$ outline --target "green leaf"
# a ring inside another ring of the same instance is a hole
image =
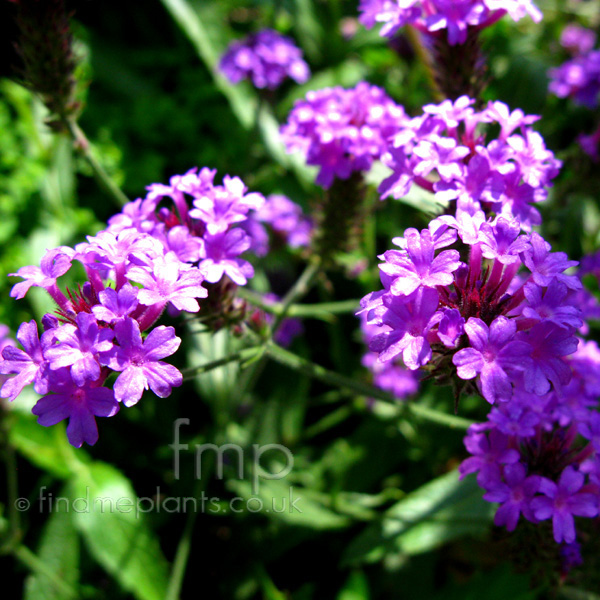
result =
[[[97,462],[82,467],[70,485],[71,504],[75,525],[81,533],[92,556],[127,590],[140,600],[162,600],[165,596],[168,584],[168,567],[156,537],[149,528],[143,514],[135,510],[139,506],[148,511],[151,506],[149,498],[140,504],[128,479],[111,465]]]
[[[380,522],[369,526],[350,544],[344,556],[344,563],[355,564],[377,562],[389,553],[414,555],[431,550],[454,539],[469,535],[481,535],[488,529],[494,512],[494,506],[482,499],[482,492],[473,476],[459,481],[457,471],[452,471],[432,481],[406,496],[386,512]]]
[[[317,530],[327,530],[345,528],[351,521],[347,517],[337,514],[324,504],[321,496],[310,489],[294,486],[282,480],[264,480],[260,479],[254,491],[251,482],[234,480],[228,480],[228,486],[247,501],[241,504],[242,512],[259,512],[285,524]],[[278,472],[276,467],[273,472]]]
[[[233,392],[237,385],[240,367],[238,362],[233,362],[211,370],[195,377],[196,388],[205,401],[209,402],[217,412],[217,419],[220,414],[227,415],[227,406],[233,397]],[[198,367],[221,359],[233,353],[241,348],[241,342],[232,336],[226,328],[215,333],[197,334],[192,337],[188,357],[188,365]]]
[[[226,15],[222,3],[209,0],[196,1],[178,0],[162,0],[163,4],[174,20],[194,46],[199,56],[212,74],[216,86],[225,96],[235,117],[244,129],[249,130],[257,124],[262,139],[271,158],[287,169],[293,169],[301,182],[305,184],[311,183],[314,179],[313,172],[305,166],[304,161],[297,155],[287,155],[279,136],[279,125],[270,108],[263,103],[259,106],[259,97],[252,87],[244,82],[233,86],[217,71],[218,61],[231,37],[230,31],[224,26]]]
[[[369,600],[371,596],[370,593],[368,580],[365,574],[361,571],[354,571],[350,576],[338,596],[336,600]]]
[[[73,472],[74,451],[67,441],[64,424],[51,427],[44,427],[37,424],[36,419],[32,414],[16,412],[11,413],[10,440],[11,444],[33,464],[59,478],[64,479],[70,477]],[[82,460],[87,456],[83,450],[78,450],[78,459]]]
[[[56,510],[52,512],[44,528],[37,554],[40,560],[59,578],[69,587],[76,589],[78,581],[79,549],[79,538],[73,522],[73,513],[66,511],[63,504],[59,503]],[[56,586],[40,573],[34,573],[26,580],[24,600],[72,600],[73,596]]]

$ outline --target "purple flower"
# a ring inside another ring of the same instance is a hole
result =
[[[569,292],[566,286],[561,282],[554,278],[545,290],[543,288],[532,282],[525,285],[524,290],[525,297],[529,305],[524,307],[522,312],[522,316],[535,322],[547,320],[561,327],[567,328],[577,329],[583,325],[580,310],[568,302],[567,297]]]
[[[503,217],[499,217],[494,225],[487,223],[481,225],[479,237],[483,256],[488,259],[494,259],[505,265],[512,264],[520,261],[519,254],[527,249],[529,245],[527,236],[519,235],[521,228],[519,222],[513,219],[507,219]]]
[[[383,257],[386,262],[379,267],[382,272],[392,278],[391,292],[396,295],[409,295],[420,286],[433,287],[440,285],[450,285],[454,279],[452,273],[460,266],[459,253],[455,250],[445,250],[434,257],[435,248],[430,231],[423,229],[420,234],[416,229],[410,228],[405,231],[406,252],[393,250],[387,251]]]
[[[315,182],[328,189],[335,178],[348,179],[353,172],[369,170],[373,162],[385,152],[388,139],[400,129],[406,120],[404,110],[392,101],[381,88],[360,82],[354,89],[344,89],[340,87],[328,88],[308,92],[305,99],[296,101],[286,123],[281,129],[281,136],[288,152],[300,151],[306,158],[307,164],[321,167]]]
[[[113,391],[104,387],[76,386],[66,370],[62,370],[55,373],[50,380],[50,390],[52,394],[42,397],[31,410],[38,418],[38,424],[45,426],[50,426],[68,418],[67,435],[69,442],[75,447],[80,447],[85,442],[90,445],[95,444],[98,439],[98,430],[94,416],[108,417],[112,416],[118,412],[119,407],[114,398]]]
[[[483,498],[488,501],[502,503],[495,515],[494,524],[498,526],[505,525],[508,531],[515,531],[521,513],[528,520],[533,521],[533,514],[530,507],[531,500],[538,490],[541,478],[537,476],[527,477],[526,470],[522,463],[517,463],[505,465],[503,471],[505,482],[497,481],[487,487],[487,491]]]
[[[223,186],[216,186],[204,195],[194,199],[194,208],[189,211],[189,216],[196,219],[200,219],[206,224],[206,229],[210,235],[214,235],[226,232],[231,225],[244,221],[250,209],[259,210],[263,204],[265,200],[261,194],[257,193],[246,194],[247,188],[239,177],[224,176]]]
[[[142,340],[138,323],[134,319],[126,318],[115,325],[115,335],[119,346],[115,346],[112,352],[106,353],[102,356],[103,363],[108,365],[111,369],[121,372],[114,384],[115,398],[126,406],[131,406],[137,403],[141,397],[144,390],[150,388],[156,395],[162,398],[169,396],[173,387],[179,387],[182,383],[182,375],[175,367],[159,360],[173,354],[179,347],[181,339],[175,336],[175,331],[173,327],[159,326],[150,331],[146,339]]]
[[[572,23],[569,23],[563,30],[560,37],[560,44],[568,51],[575,55],[580,54],[584,54],[592,50],[596,42],[596,35],[593,30],[582,27]]]
[[[250,248],[250,238],[240,229],[233,229],[225,233],[214,236],[206,236],[205,256],[199,264],[199,268],[206,280],[211,283],[216,283],[225,275],[238,285],[245,285],[248,278],[253,276],[254,270],[251,264],[237,257]]]
[[[555,390],[560,391],[563,385],[567,384],[571,377],[571,370],[562,358],[576,351],[578,342],[577,338],[567,329],[560,327],[549,321],[542,321],[527,332],[520,332],[517,336],[519,340],[527,342],[531,349],[531,360],[524,364],[524,383],[525,389],[538,395],[542,395],[548,392],[552,383]]]
[[[475,472],[479,472],[477,478],[478,484],[486,489],[500,479],[500,465],[518,463],[520,456],[518,450],[509,446],[510,437],[493,428],[486,434],[489,424],[484,424],[470,427],[464,441],[465,447],[472,456],[464,460],[459,467],[460,478]]]
[[[532,273],[532,277],[534,282],[543,287],[549,286],[555,277],[569,288],[575,290],[581,288],[581,283],[575,276],[563,274],[563,271],[578,264],[577,261],[570,261],[565,253],[560,252],[550,253],[551,247],[538,233],[533,232],[530,237],[531,246],[525,250],[522,258],[523,262]]]
[[[234,84],[244,79],[251,79],[256,88],[263,88],[276,89],[287,76],[299,83],[305,83],[311,74],[307,64],[302,58],[302,51],[295,46],[292,40],[271,29],[265,29],[257,33],[251,35],[244,40],[232,42],[220,62],[219,69]]]
[[[489,328],[481,319],[471,317],[464,326],[472,347],[462,349],[454,355],[453,362],[457,369],[458,376],[462,379],[472,379],[480,374],[480,388],[485,399],[492,404],[498,401],[507,401],[511,399],[512,393],[511,379],[507,373],[521,370],[528,360],[531,349],[527,343],[514,340],[516,329],[516,322],[501,315],[495,319]]]
[[[54,249],[47,251],[41,261],[40,267],[32,266],[21,267],[17,272],[8,275],[22,277],[25,281],[15,284],[10,292],[10,296],[17,299],[22,299],[32,286],[38,286],[44,288],[58,305],[63,308],[69,307],[69,302],[58,288],[57,283],[57,278],[64,274],[70,269],[72,260],[74,253],[72,249],[67,247],[59,247]]]
[[[169,254],[164,257],[159,257],[153,261],[152,270],[140,267],[132,267],[128,273],[128,278],[145,286],[138,294],[139,303],[146,306],[158,305],[163,307],[170,301],[177,309],[189,312],[198,312],[199,305],[196,299],[207,297],[208,290],[201,285],[205,279],[200,269],[189,267],[182,262],[173,254]]]
[[[137,296],[139,290],[130,284],[126,284],[117,292],[111,288],[107,288],[100,292],[98,296],[100,303],[91,307],[92,312],[97,319],[105,322],[111,324],[128,316],[137,308],[138,304]]]
[[[463,44],[466,40],[469,28],[482,28],[492,24],[506,13],[516,22],[528,14],[536,23],[541,20],[542,14],[535,6],[531,0],[361,0],[359,7],[359,21],[369,29],[379,23],[383,24],[379,35],[391,38],[401,27],[410,24],[425,33],[436,35],[440,30],[445,30],[449,45]]]
[[[86,382],[96,381],[100,376],[100,366],[97,360],[98,353],[109,351],[112,347],[113,332],[109,329],[101,329],[93,315],[81,312],[76,316],[76,325],[66,324],[51,331],[53,344],[45,349],[44,356],[49,362],[50,369],[55,370],[65,367],[70,367],[70,372],[74,382],[78,386],[84,386]]]
[[[256,218],[261,221],[270,225],[274,232],[281,235],[291,247],[300,247],[309,245],[312,229],[312,224],[309,218],[303,215],[302,208],[285,196],[280,194],[271,194],[266,198],[266,202],[256,213]]]
[[[532,500],[531,505],[535,518],[541,520],[545,520],[552,517],[554,538],[557,543],[573,543],[576,538],[575,525],[573,516],[596,517],[599,511],[597,495],[583,491],[584,485],[584,475],[569,465],[563,471],[557,484],[546,478],[541,479],[539,491],[545,495]]]
[[[573,58],[557,68],[550,69],[548,73],[551,79],[548,90],[561,98],[571,96],[576,103],[592,109],[598,105],[598,95],[600,91],[600,51],[596,50]]]
[[[434,317],[438,307],[439,298],[436,290],[428,288],[421,288],[406,297],[399,297],[388,294],[383,297],[383,303],[384,309],[381,316],[381,322],[385,325],[389,326],[391,330],[374,336],[370,344],[370,350],[378,352],[380,361],[388,361],[401,354],[405,364],[409,369],[414,370],[427,363],[431,357],[431,350],[430,345],[426,338],[427,333],[437,321]]]
[[[13,401],[21,392],[25,386],[34,383],[34,390],[41,395],[47,392],[47,381],[43,374],[44,370],[47,365],[38,336],[37,323],[33,320],[29,322],[21,324],[16,335],[24,350],[19,349],[11,345],[4,345],[2,352],[2,359],[0,363],[0,373],[5,375],[12,374],[17,375],[5,381],[1,389],[0,396]]]

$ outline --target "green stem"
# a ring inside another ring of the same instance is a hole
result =
[[[360,299],[349,299],[340,301],[308,304],[291,304],[288,309],[287,316],[291,317],[306,318],[314,318],[332,322],[337,314],[343,314],[355,312],[360,305]],[[252,304],[271,314],[278,316],[283,313],[283,306],[282,302],[267,302],[262,295],[251,290],[240,288],[235,293]]]
[[[278,346],[272,342],[268,342],[265,348],[267,356],[276,362],[320,381],[336,387],[349,389],[361,395],[381,400],[398,406],[398,400],[391,394],[381,389],[329,370],[306,359],[300,357]],[[432,409],[411,403],[399,404],[401,409],[424,419],[453,428],[465,430],[475,422],[470,420],[436,411]]]
[[[179,600],[182,586],[191,549],[192,536],[197,517],[197,511],[193,510],[188,514],[182,535],[177,548],[170,577],[167,591],[165,596],[165,600]]]
[[[0,432],[5,459],[6,472],[7,478],[7,494],[9,521],[9,531],[7,540],[3,545],[2,551],[9,551],[16,544],[20,542],[21,536],[21,527],[20,514],[17,509],[16,504],[18,497],[18,486],[16,458],[14,448],[10,442],[7,421],[8,413],[4,406],[0,404]]]
[[[81,597],[75,589],[60,578],[52,569],[48,567],[46,563],[38,558],[33,552],[23,545],[14,548],[13,555],[32,572],[48,579],[60,594],[69,598],[77,599]]]
[[[113,200],[118,207],[122,207],[129,202],[128,198],[114,182],[101,165],[94,155],[91,149],[91,145],[86,135],[73,118],[65,117],[63,121],[73,141],[75,146],[87,161],[92,170],[94,177],[99,185]]]
[[[315,259],[308,264],[300,277],[284,297],[281,302],[281,309],[274,322],[272,328],[272,333],[276,332],[281,322],[287,314],[292,304],[307,294],[318,275],[321,268],[321,259]]]
[[[183,369],[182,372],[184,375],[184,381],[192,379],[197,376],[225,365],[229,363],[238,361],[243,363],[254,358],[259,354],[263,352],[263,345],[253,346],[238,351],[216,360],[194,367]]]

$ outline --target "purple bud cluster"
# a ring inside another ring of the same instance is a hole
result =
[[[398,132],[405,124],[407,119],[403,108],[392,101],[381,88],[361,82],[353,89],[336,87],[307,92],[306,99],[296,100],[287,122],[281,129],[281,136],[288,152],[301,152],[306,158],[307,164],[320,167],[316,183],[328,189],[335,178],[348,179],[354,171],[369,171],[374,160],[378,160],[386,148],[388,138]]]
[[[528,14],[536,23],[542,19],[542,14],[531,0],[361,0],[359,7],[359,21],[369,29],[381,22],[380,36],[391,37],[402,27],[410,24],[425,34],[437,36],[445,29],[449,45],[453,45],[465,43],[469,29],[480,30],[491,25],[507,13],[516,22]]]
[[[501,215],[509,219],[517,218],[525,231],[541,222],[540,214],[532,204],[546,199],[551,180],[558,174],[561,164],[546,147],[543,138],[529,126],[540,117],[525,114],[519,109],[512,111],[502,101],[490,102],[484,110],[477,111],[473,108],[474,100],[463,95],[454,102],[447,100],[438,105],[425,105],[423,114],[408,121],[403,128],[390,139],[389,151],[382,156],[382,162],[394,172],[380,184],[379,190],[383,198],[390,196],[400,198],[406,195],[414,183],[434,193],[437,200],[445,204],[449,201],[456,201],[456,216],[473,215],[481,209]],[[499,128],[498,136],[488,141],[483,126]]]
[[[288,77],[299,83],[305,83],[310,78],[310,69],[302,57],[302,52],[290,38],[286,37],[271,29],[264,29],[240,41],[236,41],[231,44],[221,59],[219,69],[231,82],[235,84],[244,79],[250,79],[256,88],[276,89]]]
[[[3,383],[0,394],[13,401],[26,385],[33,384],[36,393],[44,395],[32,409],[42,425],[51,425],[69,417],[67,436],[73,445],[94,444],[99,438],[94,416],[113,416],[121,403],[129,407],[138,402],[144,390],[149,388],[161,398],[170,395],[172,388],[182,384],[182,375],[176,368],[161,361],[176,351],[180,343],[173,327],[153,326],[167,306],[175,311],[199,312],[201,300],[209,296],[205,283],[215,284],[226,278],[238,285],[244,285],[253,274],[252,266],[239,256],[252,246],[253,240],[243,227],[252,211],[260,211],[265,201],[262,195],[248,192],[240,178],[225,176],[222,186],[213,184],[216,171],[204,168],[171,178],[169,185],[155,184],[149,186],[147,196],[126,205],[121,212],[110,219],[107,228],[73,248],[63,246],[47,251],[39,266],[26,266],[11,274],[24,279],[12,287],[11,296],[20,300],[32,286],[43,287],[59,307],[56,314],[46,314],[42,321],[43,332],[40,338],[36,321],[21,324],[16,336],[23,349],[8,346],[3,349],[0,373],[14,376]],[[88,279],[74,291],[62,292],[57,280],[71,269],[74,260],[82,264]],[[114,372],[118,374],[113,389],[106,387],[107,378]]]

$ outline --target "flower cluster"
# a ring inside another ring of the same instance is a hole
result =
[[[600,350],[595,342],[582,342],[567,362],[572,374],[571,381],[559,392],[554,389],[543,395],[531,394],[522,389],[517,390],[510,402],[493,407],[485,423],[471,426],[464,443],[471,456],[460,465],[461,478],[476,471],[478,484],[486,491],[483,499],[499,503],[494,522],[512,532],[516,528],[521,516],[526,520],[535,523],[551,519],[555,541],[576,554],[580,563],[574,517],[596,517],[600,512],[600,415],[596,409],[600,386]]]
[[[595,34],[590,30],[573,25],[565,28],[561,37],[561,44],[574,56],[559,67],[548,70],[548,74],[551,80],[549,84],[549,91],[561,98],[571,97],[578,104],[594,109],[598,104],[598,95],[600,91],[600,50],[592,50],[596,40]]]
[[[298,83],[304,83],[310,78],[310,72],[309,67],[303,59],[301,50],[288,38],[271,29],[265,29],[252,35],[241,41],[236,41],[231,44],[221,59],[219,67],[222,73],[234,84],[244,79],[250,79],[256,88],[276,89],[288,76]]]
[[[561,164],[546,147],[543,138],[529,126],[540,117],[525,114],[519,109],[512,111],[502,101],[490,102],[484,110],[477,111],[473,108],[474,100],[463,95],[454,102],[447,100],[438,105],[425,105],[423,114],[410,120],[391,140],[389,150],[382,158],[382,162],[394,172],[380,184],[379,190],[384,198],[390,195],[399,199],[407,194],[414,183],[436,194],[435,198],[441,202],[456,201],[456,215],[473,215],[480,209],[502,215],[509,219],[516,218],[526,230],[541,222],[540,214],[531,204],[546,199],[551,180],[557,175]],[[487,140],[482,129],[484,125],[500,127],[496,139]]]
[[[491,404],[510,401],[515,390],[537,395],[547,394],[551,389],[559,391],[569,382],[570,371],[564,357],[576,351],[577,341],[573,333],[583,324],[572,293],[582,287],[578,278],[563,271],[577,264],[562,253],[552,253],[550,246],[538,233],[522,234],[519,222],[502,216],[486,221],[482,211],[472,217],[464,213],[459,219],[449,216],[438,217],[425,230],[407,229],[404,237],[393,240],[401,249],[387,251],[380,266],[383,290],[369,294],[360,304],[369,324],[386,327],[370,341],[370,349],[378,353],[380,361],[388,361],[401,356],[406,366],[413,370],[426,366],[438,382],[453,380],[460,390],[469,381],[475,379],[480,393]],[[445,248],[458,242],[459,250]],[[461,254],[469,256],[466,264],[460,260]],[[522,266],[529,272],[519,273]]]
[[[479,30],[491,25],[507,13],[515,22],[528,15],[537,23],[543,18],[541,13],[531,0],[440,0],[361,0],[359,7],[359,21],[369,29],[381,22],[380,36],[391,37],[403,26],[410,25],[429,35],[440,35],[440,31],[447,30],[448,44],[453,45],[465,43],[469,29]]]
[[[28,266],[13,274],[24,279],[12,287],[11,296],[20,300],[33,285],[44,288],[58,305],[57,314],[45,314],[41,338],[35,320],[22,324],[16,335],[24,350],[9,346],[3,349],[0,373],[15,376],[5,381],[0,392],[2,397],[14,400],[25,386],[32,383],[36,392],[43,395],[33,409],[41,425],[51,425],[69,417],[67,435],[72,445],[93,444],[99,438],[94,416],[113,416],[121,404],[131,406],[138,402],[144,390],[149,388],[161,398],[170,395],[172,388],[182,384],[182,376],[178,369],[160,360],[175,353],[180,343],[173,327],[153,326],[165,308],[195,313],[201,309],[198,300],[207,299],[208,291],[204,284],[232,283],[243,286],[253,274],[253,267],[239,255],[251,247],[252,239],[242,227],[251,210],[259,210],[265,201],[261,194],[249,193],[240,178],[225,176],[222,186],[213,184],[216,171],[204,168],[171,178],[169,185],[155,184],[149,186],[147,197],[127,204],[121,213],[111,218],[106,229],[73,248],[63,246],[48,251],[42,259],[40,267]],[[64,294],[57,280],[71,269],[73,261],[82,263],[88,281]],[[105,384],[112,372],[119,373],[112,389]],[[163,206],[164,199],[170,200],[170,206]]]
[[[381,88],[361,82],[353,89],[334,87],[308,92],[305,99],[296,101],[286,123],[280,131],[288,152],[299,151],[305,155],[307,164],[320,167],[316,182],[327,189],[335,178],[348,179],[353,172],[367,171],[386,149],[387,139],[398,131],[407,121],[403,108],[392,101]]]

